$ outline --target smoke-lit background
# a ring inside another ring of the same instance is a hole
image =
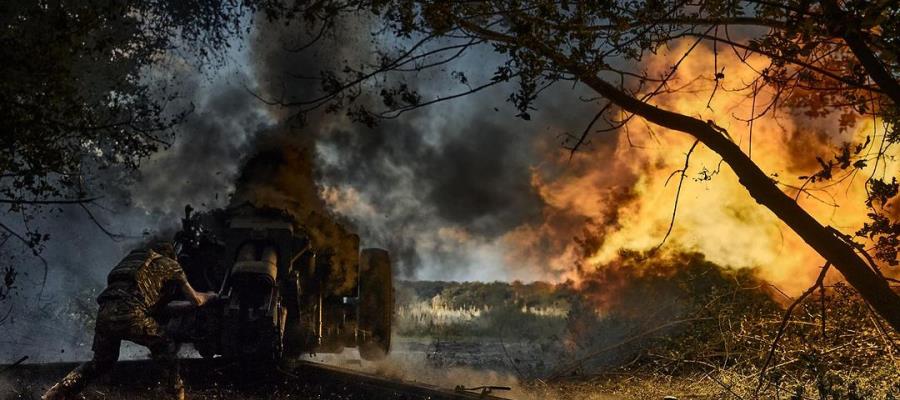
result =
[[[286,49],[296,42],[304,40],[305,31],[297,26],[285,27],[259,23],[252,35],[229,51],[221,68],[201,69],[175,52],[156,70],[148,71],[149,79],[157,79],[182,94],[170,107],[172,111],[192,109],[171,147],[144,161],[137,175],[124,177],[113,172],[88,182],[101,197],[91,209],[99,224],[118,237],[110,237],[79,207],[64,208],[31,222],[31,227],[50,234],[50,241],[41,255],[49,267],[44,283],[42,261],[23,252],[16,255],[19,274],[13,296],[5,302],[11,309],[0,343],[2,361],[28,355],[35,361],[87,357],[91,333],[79,331],[80,327],[59,325],[72,319],[58,314],[74,311],[61,305],[93,302],[91,290],[101,290],[108,270],[129,250],[149,235],[174,233],[186,203],[202,210],[226,205],[243,161],[254,153],[255,144],[266,137],[278,135],[315,143],[317,189],[336,213],[361,235],[362,245],[390,248],[398,278],[444,280],[532,280],[548,278],[537,259],[526,265],[509,265],[501,237],[517,227],[541,221],[542,200],[532,185],[532,170],[548,147],[555,147],[561,120],[581,124],[572,114],[587,107],[576,100],[566,104],[549,95],[530,123],[514,117],[516,110],[504,100],[512,86],[501,87],[464,101],[439,104],[369,128],[352,122],[342,114],[313,113],[301,124],[290,109],[265,105],[257,97],[304,97],[320,89],[317,83],[296,77],[339,67],[344,60],[364,61],[375,49],[372,42],[352,40],[362,28],[343,38],[326,38],[319,47],[297,53]],[[452,66],[474,79],[488,79],[493,72],[490,49],[482,49],[480,54]],[[426,98],[447,89],[441,77],[426,75],[407,77]]]
[[[101,289],[109,269],[147,234],[174,233],[186,203],[202,210],[226,205],[243,161],[254,153],[257,143],[282,137],[313,144],[315,188],[330,209],[360,235],[363,246],[390,249],[398,278],[437,280],[577,280],[580,267],[613,259],[620,248],[647,250],[660,242],[668,226],[675,189],[665,178],[682,165],[691,140],[675,133],[649,130],[641,121],[630,124],[631,130],[593,135],[584,152],[570,159],[559,138],[565,132],[579,134],[599,106],[582,87],[558,84],[543,93],[526,122],[506,99],[515,83],[500,85],[461,99],[416,110],[371,128],[352,122],[342,113],[313,113],[298,122],[294,109],[267,105],[258,98],[287,100],[317,96],[318,83],[305,77],[374,60],[376,47],[391,46],[362,23],[336,29],[347,37],[325,38],[319,45],[299,53],[289,50],[307,36],[303,28],[258,22],[249,37],[230,50],[220,67],[202,70],[176,52],[146,77],[176,88],[181,95],[171,109],[193,109],[171,147],[143,162],[138,175],[125,178],[112,172],[89,183],[103,196],[93,209],[98,223],[122,238],[110,238],[80,208],[72,207],[30,223],[49,233],[51,240],[42,255],[50,269],[44,285],[40,260],[19,254],[20,274],[0,343],[0,362],[28,354],[36,360],[84,358],[91,334],[60,323],[59,305],[93,301],[89,291]],[[719,157],[700,148],[690,168],[679,218],[667,247],[702,251],[710,260],[735,267],[761,267],[765,277],[790,290],[805,285],[819,260],[769,213],[754,203],[727,169],[711,180],[698,178],[718,169]],[[768,171],[795,177],[816,166],[794,162],[786,154],[804,154],[847,139],[824,136],[816,143],[792,141],[794,131],[817,127],[784,119],[770,123],[757,122],[753,157]],[[488,48],[475,48],[460,60],[440,69],[399,77],[428,99],[466,89],[452,79],[454,72],[464,72],[472,86],[490,79],[501,60]],[[749,101],[745,96],[722,94],[707,108],[708,90],[659,99],[668,107],[705,118],[725,111],[746,118]],[[840,215],[833,208],[800,199],[827,223],[851,231],[857,220],[841,220],[841,215],[863,217],[858,200]],[[684,62],[684,78],[709,75],[702,57]],[[640,68],[663,71],[667,65],[664,59],[681,53],[675,48],[659,61],[649,60]],[[739,140],[745,140],[746,127],[737,123],[725,127]],[[849,130],[848,137],[872,126]],[[848,189],[843,198],[856,196]]]

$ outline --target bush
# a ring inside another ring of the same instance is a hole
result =
[[[815,393],[821,399],[890,398],[900,394],[900,370],[897,363],[896,333],[885,331],[884,325],[853,290],[842,284],[837,284],[807,298],[796,307],[771,360],[767,363],[769,351],[783,319],[785,306],[774,300],[768,285],[756,277],[752,270],[730,270],[708,262],[700,254],[680,254],[664,257],[625,253],[616,263],[600,267],[582,287],[582,304],[574,305],[569,315],[567,333],[572,362],[562,366],[553,374],[557,377],[590,376],[612,372],[641,376],[652,376],[703,381],[713,385],[713,394],[718,397],[753,397],[758,385],[763,398]],[[765,365],[766,371],[761,382],[758,378]]]

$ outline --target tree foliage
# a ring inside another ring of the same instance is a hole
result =
[[[21,214],[23,224],[11,225],[8,219],[0,222],[0,236],[18,241],[38,253],[49,236],[30,228],[28,222],[37,215],[66,206],[88,206],[97,196],[90,180],[102,171],[133,172],[142,160],[172,143],[177,125],[191,111],[184,98],[188,95],[159,77],[171,76],[167,63],[194,60],[199,66],[217,63],[236,36],[244,32],[248,13],[261,12],[270,17],[294,18],[291,6],[253,1],[234,2],[217,0],[194,2],[168,1],[35,1],[13,0],[0,4],[0,56],[4,61],[0,67],[0,120],[4,121],[0,144],[0,204],[9,215]]]

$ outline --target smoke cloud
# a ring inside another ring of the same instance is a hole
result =
[[[548,255],[563,248],[559,242],[572,242],[581,228],[563,229],[564,234],[550,243],[537,243],[530,253],[517,250],[525,230],[537,232],[545,222],[544,203],[535,184],[535,170],[549,151],[551,155],[559,147],[554,132],[580,129],[569,117],[573,112],[585,116],[591,106],[578,100],[578,90],[566,90],[567,96],[548,95],[534,115],[544,123],[519,120],[505,98],[513,88],[509,84],[459,102],[444,103],[411,112],[398,119],[387,120],[371,128],[352,122],[346,115],[315,113],[307,115],[294,133],[314,138],[317,155],[315,166],[316,184],[329,209],[345,219],[360,236],[363,245],[390,249],[399,278],[478,280],[547,279]],[[261,97],[288,102],[315,98],[322,92],[315,78],[327,72],[369,61],[375,49],[370,41],[359,42],[357,32],[367,32],[365,24],[354,24],[346,29],[349,38],[325,38],[323,43],[298,53],[289,48],[305,41],[303,29],[296,27],[270,26],[258,31],[252,46]],[[407,76],[401,79],[428,99],[459,87],[446,88],[451,70]],[[493,71],[473,61],[498,62],[488,49],[478,49],[472,58],[451,68],[465,71],[470,80],[489,79]],[[597,139],[595,147],[615,145],[614,136]],[[363,95],[356,101],[377,106],[378,99]],[[290,109],[278,109],[273,112],[290,119]]]

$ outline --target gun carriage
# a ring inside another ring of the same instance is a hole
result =
[[[359,249],[359,237],[330,222],[328,240],[314,240],[314,232],[283,210],[245,204],[204,214],[194,214],[188,205],[181,230],[176,236],[180,262],[195,289],[217,291],[221,297],[217,303],[171,319],[169,326],[179,342],[191,342],[203,357],[221,356],[274,362],[306,353],[339,352],[346,347],[356,347],[364,360],[382,359],[390,350],[393,303],[392,273],[388,251],[375,248]],[[324,220],[312,218],[313,223],[322,224]]]

